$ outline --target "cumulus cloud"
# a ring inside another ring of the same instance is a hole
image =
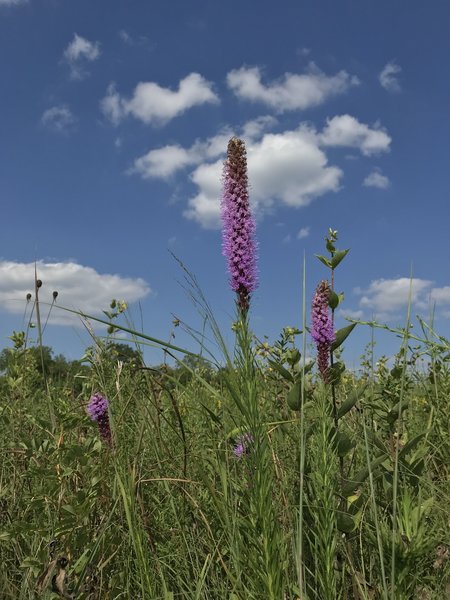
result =
[[[100,274],[95,269],[72,262],[48,263],[39,260],[36,265],[38,276],[43,282],[39,295],[41,302],[50,304],[52,300],[52,294],[54,290],[58,292],[57,304],[89,314],[95,315],[101,315],[103,310],[109,306],[112,298],[117,298],[131,303],[143,298],[150,293],[150,288],[144,280],[139,278],[130,278],[109,274]],[[27,293],[34,291],[34,263],[24,263],[0,260],[0,277],[2,284],[0,291],[0,307],[7,312],[17,314],[23,314]],[[49,322],[60,324],[74,323],[74,316],[62,310],[53,309]],[[45,303],[41,308],[45,314]]]
[[[337,191],[342,174],[339,168],[328,165],[327,157],[317,144],[315,134],[303,127],[296,130],[279,133],[267,133],[258,141],[247,144],[248,167],[251,174],[251,196],[257,216],[269,212],[276,202],[296,208],[308,205],[313,199],[331,191]],[[184,214],[187,218],[195,220],[205,228],[220,227],[220,202],[222,159],[210,164],[202,164],[195,169],[191,176],[192,181],[199,189],[198,194],[189,200],[188,207]]]
[[[300,229],[297,234],[297,239],[304,239],[310,235],[310,227],[304,227]]]
[[[372,281],[366,289],[355,288],[355,293],[361,296],[359,303],[360,307],[364,309],[369,309],[379,315],[389,315],[398,311],[406,308],[411,298],[411,304],[421,309],[427,307],[431,289],[432,281],[416,278],[401,277],[394,279],[380,279]]]
[[[228,127],[222,128],[219,133],[205,140],[197,140],[188,148],[184,148],[178,144],[168,145],[157,149],[151,150],[143,156],[136,159],[130,172],[140,174],[144,179],[155,178],[168,179],[178,171],[187,167],[197,165],[205,161],[214,159],[224,154],[229,140],[234,135],[240,135],[249,142],[259,138],[264,130],[271,128],[277,120],[269,116],[261,116],[244,124],[244,126],[234,131]]]
[[[44,111],[41,118],[41,123],[46,127],[59,133],[68,133],[76,126],[76,119],[68,106],[64,105],[57,105],[59,106],[54,106]]]
[[[227,76],[227,84],[237,97],[243,100],[262,103],[281,113],[292,110],[301,110],[321,104],[331,96],[345,93],[350,87],[359,84],[358,78],[349,75],[346,71],[341,71],[333,76],[328,76],[312,64],[308,72],[304,74],[297,74],[285,73],[281,79],[270,82],[266,85],[262,83],[262,74],[259,67],[243,67],[230,71]]]
[[[379,169],[375,169],[363,180],[363,186],[368,187],[373,187],[381,189],[387,189],[390,185],[390,181],[388,177],[382,174]]]
[[[192,146],[187,148],[174,144],[151,150],[143,156],[136,159],[130,172],[138,174],[144,178],[157,178],[168,179],[181,169],[193,168],[190,175],[191,181],[198,189],[197,194],[189,200],[184,216],[197,222],[206,228],[220,227],[220,206],[221,176],[228,140],[233,135],[239,135],[246,140],[249,171],[251,175],[251,196],[256,213],[260,216],[270,211],[279,203],[296,208],[308,205],[312,200],[329,192],[338,191],[343,172],[339,167],[329,165],[323,146],[346,146],[359,148],[365,156],[375,152],[387,151],[391,140],[386,132],[377,127],[372,128],[347,114],[330,119],[323,131],[318,131],[310,125],[303,123],[296,129],[272,134],[266,130],[272,128],[278,123],[271,117],[265,116],[245,124],[239,128],[224,128],[217,135],[205,140],[196,140]]]
[[[190,108],[208,103],[218,103],[219,99],[212,89],[214,85],[197,73],[191,73],[179,82],[178,89],[174,91],[169,88],[165,88],[154,82],[140,82],[136,87],[131,98],[127,100],[118,93],[114,84],[110,84],[106,95],[101,102],[101,108],[106,117],[116,124],[126,117],[131,116],[147,124],[162,125],[185,112]]]
[[[363,155],[368,156],[384,152],[389,152],[390,148],[391,138],[383,128],[377,123],[372,127],[360,122],[356,118],[347,114],[345,115],[336,116],[329,120],[320,137],[321,144],[325,146],[336,147],[350,147],[357,148],[361,151]]]
[[[400,92],[401,88],[400,84],[398,80],[398,76],[402,70],[400,66],[394,61],[389,61],[382,70],[379,75],[379,82],[383,88],[390,92]]]
[[[100,55],[100,46],[99,42],[92,42],[75,33],[73,39],[66,48],[64,52],[63,58],[70,68],[70,78],[76,80],[80,80],[86,77],[88,73],[85,67],[88,62],[92,62],[98,59]]]
[[[446,304],[450,306],[450,286],[445,286],[441,288],[433,288],[430,295],[431,301],[438,305],[442,305]]]

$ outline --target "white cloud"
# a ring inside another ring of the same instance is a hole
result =
[[[281,79],[264,85],[261,80],[262,76],[260,67],[243,67],[230,71],[227,76],[228,85],[238,98],[254,102],[260,102],[272,108],[277,112],[282,112],[292,110],[302,110],[323,103],[328,97],[346,92],[350,87],[359,83],[358,79],[349,75],[345,70],[333,76],[328,76],[311,64],[308,73],[299,75],[297,74],[285,73]]]
[[[144,179],[155,178],[168,178],[180,169],[196,163],[197,159],[194,154],[178,145],[168,145],[158,149],[149,151],[147,154],[135,160],[132,172],[139,173]]]
[[[450,286],[445,286],[440,288],[432,288],[430,295],[430,305],[432,308],[435,304],[441,310],[441,314],[446,318],[450,318]]]
[[[266,115],[235,129],[228,127],[222,129],[217,135],[205,140],[196,140],[192,146],[187,148],[174,144],[151,150],[145,155],[136,159],[130,172],[139,174],[142,178],[159,178],[168,179],[181,169],[195,167],[190,176],[192,182],[198,189],[197,194],[189,200],[185,216],[196,221],[206,228],[220,227],[220,201],[222,170],[228,141],[233,134],[243,137],[246,142],[252,201],[259,216],[270,211],[278,203],[297,208],[308,205],[314,199],[328,192],[338,190],[343,170],[329,164],[322,146],[347,146],[359,148],[364,155],[388,150],[391,139],[386,132],[377,127],[372,128],[347,114],[330,119],[322,132],[316,131],[311,125],[301,124],[297,129],[276,133],[264,132],[278,123]]]
[[[115,83],[110,83],[107,89],[106,95],[100,102],[100,106],[103,113],[114,125],[118,125],[122,119],[124,115],[125,110],[123,105],[123,101],[120,96],[116,89]]]
[[[141,82],[136,86],[131,99],[125,99],[117,92],[114,84],[110,84],[106,95],[101,102],[101,107],[104,114],[115,124],[119,123],[123,118],[130,115],[146,124],[162,125],[193,107],[208,103],[218,103],[219,99],[212,89],[212,83],[207,80],[197,73],[191,73],[179,82],[178,88],[175,92],[169,88],[164,88],[154,82]]]
[[[64,105],[60,105],[58,106],[54,106],[44,111],[44,112],[41,118],[41,123],[48,128],[60,133],[67,133],[75,127],[76,119],[68,106]]]
[[[73,262],[47,263],[40,261],[36,264],[38,276],[43,282],[39,295],[44,315],[47,313],[45,303],[51,304],[53,291],[58,291],[57,305],[81,311],[88,314],[101,315],[103,310],[108,307],[112,298],[117,298],[132,303],[150,294],[150,288],[144,280],[139,278],[135,279],[109,274],[101,274],[90,267],[80,265]],[[0,291],[0,305],[3,310],[15,314],[23,314],[27,293],[34,293],[34,263],[23,263],[1,260],[0,265],[0,279],[2,283]],[[74,318],[71,314],[61,310],[54,309],[49,322],[60,324],[74,323]]]
[[[303,239],[309,236],[310,234],[310,227],[302,227],[297,234],[297,239]]]
[[[383,88],[390,92],[401,92],[401,87],[397,77],[402,71],[401,67],[394,61],[389,61],[382,70],[379,75],[379,82]]]
[[[387,189],[390,185],[390,181],[388,177],[382,174],[379,169],[375,169],[363,180],[363,186],[368,187],[373,187],[381,189]]]
[[[14,6],[27,3],[28,0],[0,0],[0,6]]]
[[[411,279],[406,277],[401,277],[394,279],[380,279],[372,281],[367,289],[356,288],[355,291],[361,298],[359,303],[361,308],[369,309],[379,315],[387,315],[406,308],[411,297],[411,304],[419,308],[426,308],[432,281],[416,278]]]
[[[229,139],[238,132],[226,126],[216,135],[205,140],[196,140],[190,148],[184,148],[177,144],[169,145],[153,150],[135,160],[133,167],[130,172],[140,174],[144,179],[155,178],[168,179],[179,170],[202,163],[203,161],[215,159],[225,153]],[[247,141],[258,139],[264,131],[277,123],[275,118],[268,116],[261,116],[244,124],[240,131],[240,135]]]
[[[347,114],[345,115],[336,116],[329,120],[320,137],[321,144],[326,146],[343,147],[352,147],[357,148],[361,151],[363,155],[368,156],[383,152],[389,152],[390,148],[391,139],[387,132],[376,123],[372,129],[366,124],[359,122],[356,118]]]
[[[432,302],[438,305],[443,305],[447,304],[450,305],[450,286],[445,286],[441,288],[432,288],[430,296]]]
[[[92,42],[75,33],[74,38],[67,47],[64,52],[64,59],[68,64],[70,68],[70,75],[72,79],[80,80],[87,76],[87,72],[84,65],[88,62],[92,62],[98,59],[100,55],[100,46],[99,42]]]
[[[296,208],[308,205],[312,200],[328,192],[338,190],[342,172],[339,168],[328,165],[327,157],[318,146],[315,132],[300,126],[297,130],[275,134],[267,133],[259,140],[247,144],[247,157],[250,176],[251,198],[256,214],[260,215],[271,210],[276,202]],[[220,203],[222,160],[210,164],[202,164],[195,169],[191,176],[192,181],[199,187],[198,194],[189,200],[188,207],[184,214],[187,218],[195,220],[205,228],[220,227]]]
[[[149,42],[149,38],[143,35],[133,36],[126,30],[123,29],[118,32],[120,38],[123,43],[129,46],[146,46]]]
[[[133,44],[133,41],[131,35],[125,30],[120,30],[118,36],[119,34],[120,39],[125,43],[131,45]]]

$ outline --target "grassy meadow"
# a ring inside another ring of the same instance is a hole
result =
[[[108,316],[109,336],[94,339],[81,363],[54,360],[46,347],[30,341],[23,332],[11,335],[13,346],[2,352],[0,427],[1,460],[0,483],[0,598],[15,600],[64,597],[87,599],[317,599],[441,599],[450,597],[449,505],[449,441],[450,345],[421,321],[423,336],[413,338],[409,326],[391,333],[399,337],[399,350],[393,363],[373,357],[373,344],[366,348],[358,373],[345,370],[343,347],[351,343],[352,324],[336,333],[326,383],[313,362],[302,359],[311,341],[308,331],[309,299],[303,298],[304,324],[298,329],[286,327],[274,343],[257,341],[251,333],[251,314],[237,310],[234,349],[228,351],[210,309],[192,277],[186,276],[219,355],[213,358],[207,345],[192,331],[201,352],[187,355],[166,344],[167,363],[150,368],[143,363],[140,348],[155,341],[135,332],[135,349],[116,343],[115,332],[126,325],[127,305],[113,301]],[[96,392],[110,400],[106,419],[112,437],[108,440],[87,413],[89,398]],[[330,261],[338,252],[331,239]],[[331,296],[332,313],[340,301]]]

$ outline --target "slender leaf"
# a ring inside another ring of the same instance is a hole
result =
[[[332,266],[330,260],[325,257],[321,255],[316,255],[318,254],[314,255],[326,266],[329,268],[333,267]]]
[[[335,269],[345,257],[349,251],[349,249],[345,249],[347,250],[340,250],[336,251],[331,261],[331,266],[334,270]]]
[[[335,351],[345,340],[350,334],[353,330],[356,325],[356,323],[352,323],[352,324],[340,329],[336,332],[336,338],[331,347],[331,351]]]

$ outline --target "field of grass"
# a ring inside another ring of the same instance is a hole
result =
[[[8,358],[1,381],[0,439],[1,449],[0,496],[0,598],[14,600],[59,597],[111,599],[115,598],[258,599],[437,599],[449,597],[450,554],[449,545],[449,441],[450,347],[423,325],[423,340],[412,339],[405,326],[393,366],[383,358],[375,363],[369,347],[357,373],[346,371],[341,356],[341,339],[349,330],[338,331],[326,384],[314,365],[301,359],[310,336],[287,327],[274,344],[259,343],[251,336],[249,320],[239,313],[235,324],[236,346],[229,355],[224,344],[220,360],[210,360],[205,347],[202,356],[185,356],[184,361],[147,369],[136,351],[122,360],[111,349],[110,340],[96,339],[80,368],[52,374],[40,364],[38,347],[26,347],[24,335],[12,335],[15,347],[3,352]],[[108,423],[111,440],[87,414],[88,401],[95,392],[109,399]],[[220,347],[222,341],[211,312],[200,296],[198,304]]]

